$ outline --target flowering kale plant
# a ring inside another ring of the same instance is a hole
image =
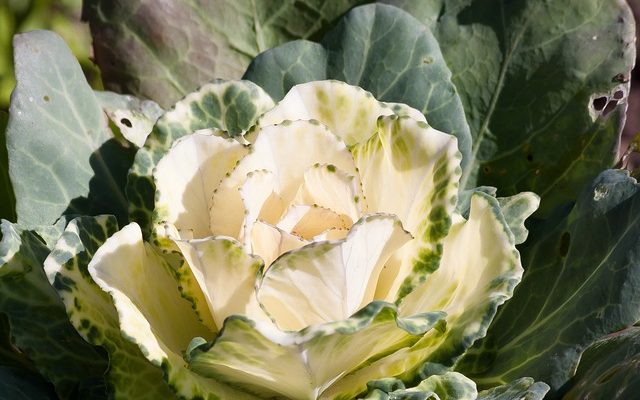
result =
[[[108,91],[92,91],[65,43],[54,32],[34,31],[14,37],[16,84],[8,115],[0,114],[4,133],[0,165],[2,236],[0,244],[0,392],[12,399],[455,399],[630,398],[640,381],[632,366],[640,355],[640,331],[632,326],[640,320],[640,186],[627,170],[613,169],[626,110],[630,71],[635,57],[633,17],[622,0],[427,0],[360,5],[361,1],[203,2],[134,0],[126,3],[86,0],[83,11],[92,28],[96,60]]]

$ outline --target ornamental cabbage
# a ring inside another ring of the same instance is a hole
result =
[[[14,36],[15,86],[8,115],[0,109],[0,215],[0,279],[0,393],[10,398],[155,399],[317,398],[414,399],[536,399],[630,392],[638,379],[619,366],[633,365],[640,333],[630,328],[640,320],[639,242],[640,188],[632,172],[612,168],[626,112],[635,55],[633,15],[626,2],[605,0],[488,2],[479,0],[409,2],[392,0],[359,6],[361,1],[230,2],[225,0],[173,1],[166,8],[148,0],[121,2],[85,0],[83,15],[89,22],[104,87],[122,94],[93,90],[65,42],[53,32],[35,31]],[[629,168],[628,157],[638,146],[631,146],[617,165]]]
[[[109,295],[117,312],[118,329],[153,365],[163,369],[166,380],[179,396],[229,399],[274,397],[298,399],[353,398],[387,377],[424,378],[420,390],[437,395],[437,388],[455,384],[459,393],[449,398],[476,398],[475,384],[460,374],[447,371],[474,341],[483,336],[499,305],[510,297],[523,272],[515,245],[523,240],[522,221],[537,208],[538,197],[528,192],[517,197],[525,206],[517,223],[507,224],[496,199],[481,191],[458,193],[461,158],[455,137],[431,128],[420,112],[405,105],[378,102],[368,91],[337,81],[318,81],[294,86],[283,100],[263,114],[245,135],[231,136],[222,130],[204,129],[178,139],[155,167],[153,175],[156,187],[155,226],[152,243],[144,242],[141,228],[133,222],[109,238],[96,252],[87,269],[94,282]],[[273,102],[262,92],[258,108]],[[49,274],[64,272],[50,261]]]

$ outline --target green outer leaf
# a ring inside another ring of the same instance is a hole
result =
[[[139,224],[145,236],[150,232],[153,219],[155,185],[152,174],[155,167],[164,154],[168,151],[175,140],[197,130],[210,128],[224,130],[231,136],[241,135],[251,127],[262,113],[274,106],[273,101],[260,87],[249,81],[228,81],[216,80],[201,87],[178,102],[168,111],[158,119],[144,146],[136,154],[134,163],[129,173],[126,192],[130,202],[129,209],[131,218]]]
[[[0,110],[0,200],[0,219],[5,219],[16,222],[15,203],[15,198],[11,182],[9,177],[8,160],[5,132],[8,121],[8,114]]]
[[[97,217],[80,217],[71,221],[44,263],[47,276],[63,302],[69,319],[80,335],[89,343],[102,347],[109,352],[109,368],[105,377],[110,396],[117,399],[171,399],[176,397],[165,383],[162,374],[162,370],[150,364],[137,346],[124,338],[120,331],[117,312],[110,297],[98,287],[88,273],[87,266],[98,248],[110,236],[119,230],[116,219],[110,215]]]
[[[227,319],[223,328],[213,343],[195,347],[188,356],[190,368],[200,374],[243,385],[247,389],[265,392],[269,388],[276,394],[297,398],[319,395],[323,399],[322,391],[335,381],[337,364],[345,368],[337,373],[347,372],[367,365],[384,354],[415,343],[426,332],[434,329],[444,331],[443,319],[445,314],[441,312],[424,313],[401,319],[394,304],[378,301],[369,304],[348,319],[309,327],[297,332],[292,331],[284,332],[262,325],[242,316],[232,316]],[[348,398],[351,393],[333,393],[330,398]],[[364,359],[350,359],[355,355],[367,355]],[[366,389],[351,387],[351,391],[357,393]],[[260,376],[250,375],[252,369],[258,370]],[[385,377],[385,370],[377,372],[379,378]],[[344,349],[336,354],[331,354],[337,349]]]
[[[10,325],[7,316],[4,314],[0,313],[0,367],[8,367],[35,371],[35,368],[32,363],[25,354],[19,351],[13,344],[10,336]]]
[[[2,220],[2,241],[0,247],[0,311],[8,316],[11,327],[11,335],[16,346],[32,359],[40,372],[53,383],[59,396],[65,398],[76,392],[82,398],[88,398],[89,393],[104,391],[102,377],[108,365],[104,355],[84,341],[71,325],[55,291],[49,284],[42,268],[44,261],[50,250],[35,231],[25,230],[17,225]]]
[[[85,0],[82,18],[90,22],[96,61],[100,67],[105,84],[109,90],[129,93],[154,100],[167,107],[205,82],[215,78],[238,79],[254,56],[265,50],[291,40],[316,36],[322,33],[333,20],[364,0],[312,0],[303,2],[295,0],[269,1],[241,0],[214,0],[195,2],[180,0],[166,0],[161,8],[152,0],[138,0],[118,2],[103,0]]]
[[[164,110],[155,102],[148,100],[141,100],[129,95],[122,95],[111,92],[94,91],[95,94],[101,106],[111,121],[119,130],[126,140],[138,147],[142,147],[146,139],[159,117],[164,114]]]
[[[514,244],[520,244],[525,242],[528,235],[528,231],[524,223],[527,218],[537,210],[540,203],[540,199],[536,194],[529,192],[524,192],[508,197],[501,197],[497,198],[501,211],[513,236]]]
[[[408,10],[433,30],[453,75],[453,79],[463,103],[473,139],[473,151],[467,176],[463,177],[461,187],[472,188],[477,184],[494,186],[500,189],[502,195],[512,195],[522,191],[532,191],[543,197],[541,212],[547,214],[556,206],[575,199],[575,194],[599,172],[611,166],[616,155],[617,143],[624,122],[630,74],[635,58],[635,34],[633,14],[624,0],[485,1],[479,0],[430,0],[382,0]],[[592,108],[593,99],[604,96],[612,97],[618,91],[622,91],[623,98],[607,118]]]
[[[475,400],[478,393],[474,382],[463,375],[455,372],[445,372],[442,374],[429,376],[416,386],[411,388],[406,389],[402,381],[395,379],[385,379],[378,381],[369,382],[367,386],[369,390],[364,400]]]
[[[555,392],[567,382],[576,367],[582,351],[599,337],[632,324],[640,319],[640,281],[636,278],[640,272],[638,233],[640,232],[640,185],[624,171],[609,170],[604,172],[583,191],[576,204],[570,212],[560,210],[557,215],[532,227],[530,240],[521,249],[523,264],[526,269],[523,281],[516,289],[513,298],[500,309],[486,337],[469,350],[457,368],[484,387],[505,383],[522,376],[528,376],[547,382]]]
[[[79,65],[62,39],[55,33],[44,31],[34,31],[15,36],[14,41],[17,85],[13,94],[6,137],[9,157],[9,172],[15,193],[18,222],[24,226],[48,225],[57,220],[60,215],[69,213],[90,214],[105,212],[114,214],[126,221],[127,203],[123,189],[126,172],[132,160],[134,148],[126,149],[114,138],[93,92],[87,83]]]
[[[500,209],[514,240],[515,244],[519,244],[524,243],[528,236],[528,231],[524,224],[525,220],[533,214],[537,209],[541,200],[536,194],[529,192],[523,192],[513,196],[507,197],[498,197],[497,199]],[[469,190],[460,191],[458,199],[457,211],[466,218],[468,219],[470,202],[472,195],[477,192],[481,192],[487,194],[492,197],[495,197],[497,190],[495,187],[482,186]]]
[[[595,399],[629,399],[637,397],[640,387],[640,377],[637,366],[640,361],[640,327],[632,327],[621,332],[613,334],[596,342],[585,351],[580,361],[577,371],[570,384],[571,389],[563,398],[564,400]]]
[[[463,156],[463,169],[470,155],[471,137],[460,99],[451,80],[451,74],[443,58],[438,43],[428,29],[412,16],[396,8],[383,5],[369,5],[356,8],[350,12],[323,38],[324,53],[316,43],[301,41],[288,44],[267,51],[258,56],[247,69],[244,78],[256,82],[274,98],[280,100],[293,85],[316,80],[335,79],[359,86],[370,92],[380,101],[404,103],[421,111],[426,117],[429,124],[438,130],[455,135],[458,139],[458,145]]]
[[[466,220],[469,218],[471,199],[473,195],[477,192],[481,192],[486,194],[492,197],[496,197],[497,188],[492,187],[488,186],[482,186],[467,190],[461,190],[458,192],[458,196],[456,208],[456,212],[463,216]]]
[[[542,382],[535,382],[532,378],[528,378],[521,378],[507,384],[499,386],[480,392],[478,396],[477,400],[542,400],[549,390],[549,386]]]
[[[296,40],[266,51],[260,54],[252,61],[242,79],[247,79],[257,83],[276,100],[281,100],[291,88],[297,84],[318,80],[323,80],[331,78],[327,75],[328,53],[324,46],[318,43],[305,40]]]
[[[18,400],[31,400],[35,399],[42,400],[59,400],[53,389],[49,383],[36,373],[9,367],[0,366],[0,392],[3,399]]]

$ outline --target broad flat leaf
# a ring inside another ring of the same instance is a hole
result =
[[[15,205],[15,198],[9,175],[7,150],[5,132],[8,120],[8,114],[3,111],[0,111],[0,200],[0,219],[5,219],[16,222]]]
[[[163,1],[161,8],[154,0],[138,0],[130,1],[84,0],[83,18],[90,23],[96,61],[100,67],[106,87],[117,92],[125,92],[154,100],[166,107],[212,78],[239,79],[253,57],[261,52],[290,40],[318,36],[335,19],[364,0],[303,1],[292,0],[274,1],[237,0],[211,0],[195,2],[184,0]]]
[[[471,138],[460,99],[451,80],[451,73],[444,60],[438,43],[430,31],[412,16],[396,8],[383,5],[369,5],[356,8],[341,19],[337,26],[325,35],[321,45],[306,41],[289,43],[262,53],[250,65],[243,77],[259,84],[275,99],[279,100],[296,84],[317,80],[335,79],[359,86],[372,93],[376,99],[388,102],[404,103],[422,112],[431,126],[438,130],[452,134],[458,138],[460,151],[463,155],[463,168],[470,156]]]
[[[87,266],[100,245],[104,243],[106,239],[117,231],[117,222],[113,216],[102,216],[98,217],[80,217],[71,221],[44,263],[46,273],[49,280],[58,293],[71,322],[81,336],[88,342],[111,351],[109,357],[109,369],[105,377],[112,398],[151,399],[170,399],[175,397],[163,380],[162,371],[149,363],[136,345],[125,339],[120,333],[117,313],[109,296],[98,287],[88,273]]]
[[[557,205],[575,199],[575,194],[600,171],[611,166],[617,151],[617,141],[623,125],[631,71],[635,58],[635,34],[633,14],[624,0],[558,0],[544,1],[530,0],[498,1],[470,0],[383,0],[406,9],[431,28],[439,43],[464,107],[473,139],[471,166],[463,177],[461,187],[470,188],[479,185],[490,185],[498,188],[501,195],[512,195],[522,191],[533,191],[543,198],[541,210],[545,215]]]
[[[477,400],[542,400],[549,390],[549,386],[542,382],[536,382],[531,378],[521,378],[512,382],[483,391],[478,394]]]
[[[640,328],[633,327],[621,332],[613,334],[598,341],[588,348],[583,355],[575,375],[571,382],[571,390],[562,398],[566,400],[595,399],[602,398],[623,400],[637,397],[640,386],[640,376],[638,372],[638,365],[640,361]]]
[[[57,394],[62,398],[67,398],[75,392],[82,398],[89,398],[89,394],[106,390],[102,378],[108,364],[103,354],[84,341],[69,322],[63,306],[55,291],[48,282],[43,270],[43,263],[50,250],[36,231],[26,230],[3,220],[0,248],[0,311],[8,316],[14,345],[33,360],[39,372],[54,384]],[[58,235],[63,227],[58,227]]]
[[[154,198],[156,189],[153,174],[154,169],[162,157],[177,139],[199,130],[209,129],[211,133],[227,137],[243,135],[255,122],[259,116],[274,105],[273,100],[257,85],[248,81],[226,81],[217,80],[203,86],[195,92],[184,97],[158,119],[144,146],[136,153],[134,162],[129,172],[126,192],[130,203],[129,210],[131,218],[140,224],[144,234],[151,232],[151,223],[154,219]],[[166,210],[159,210],[162,214]]]
[[[483,388],[506,383],[525,375],[548,383],[555,392],[567,382],[576,367],[582,352],[599,337],[633,324],[640,319],[640,262],[638,258],[640,225],[640,185],[624,171],[609,170],[604,172],[584,190],[571,210],[561,209],[546,221],[532,224],[530,238],[521,249],[522,259],[526,272],[512,299],[500,309],[486,336],[469,351],[456,368],[471,377]]]
[[[9,171],[16,198],[16,209],[19,223],[24,226],[31,226],[52,224],[61,214],[90,214],[106,213],[115,214],[122,221],[126,221],[127,202],[123,190],[127,170],[131,164],[135,149],[126,147],[113,136],[95,95],[85,80],[81,68],[62,39],[55,33],[44,31],[35,31],[18,35],[14,39],[17,85],[12,97],[9,120],[6,136],[9,159]]]

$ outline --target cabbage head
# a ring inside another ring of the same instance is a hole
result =
[[[277,105],[262,91],[254,100],[257,109],[266,109],[252,128],[238,136],[216,129],[198,130],[175,141],[152,171],[156,189],[153,240],[145,242],[140,226],[132,222],[106,240],[89,263],[88,273],[117,310],[118,331],[153,365],[162,370],[168,385],[184,398],[267,398],[322,399],[372,396],[393,377],[420,383],[415,389],[396,389],[396,395],[408,396],[417,390],[427,398],[477,398],[475,383],[452,370],[456,361],[475,340],[484,336],[498,306],[510,297],[523,272],[515,244],[522,241],[523,220],[537,208],[538,197],[528,192],[515,197],[523,207],[517,223],[507,223],[496,198],[481,191],[459,193],[460,155],[455,137],[431,128],[422,113],[405,105],[379,102],[365,90],[337,81],[317,81],[295,86]],[[113,357],[122,349],[107,347]],[[50,265],[49,273],[61,271]]]

